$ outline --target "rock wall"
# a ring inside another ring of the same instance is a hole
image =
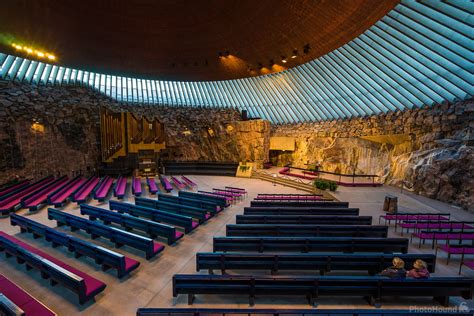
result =
[[[100,161],[100,130],[99,115],[101,106],[117,111],[129,111],[138,116],[156,117],[165,124],[166,144],[173,160],[236,161],[256,161],[260,163],[268,160],[268,143],[270,128],[269,122],[263,120],[249,121],[240,121],[240,113],[234,109],[180,108],[125,105],[116,102],[96,92],[80,87],[67,86],[59,87],[27,85],[8,81],[0,81],[0,184],[16,176],[36,178],[55,172],[72,175],[81,172],[87,174],[98,168]]]
[[[273,126],[271,136],[287,136],[296,138],[296,151],[279,154],[278,159],[280,164],[291,163],[295,166],[306,167],[306,163],[319,163],[322,170],[345,173],[376,174],[386,183],[399,186],[403,181],[404,187],[425,196],[460,205],[473,211],[474,200],[474,99],[450,104],[446,103],[424,108],[354,119],[290,125]]]

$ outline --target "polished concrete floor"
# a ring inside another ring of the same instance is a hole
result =
[[[50,287],[48,281],[42,280],[37,270],[26,272],[24,265],[18,265],[14,258],[5,259],[4,255],[0,255],[0,272],[14,281],[60,315],[134,315],[138,307],[187,307],[187,297],[183,295],[173,299],[171,278],[175,274],[196,274],[195,253],[200,252],[212,251],[212,236],[225,236],[225,224],[235,223],[235,215],[243,213],[243,207],[248,206],[257,193],[301,193],[296,190],[259,180],[229,177],[190,176],[199,186],[201,190],[227,186],[244,187],[250,192],[247,199],[229,208],[185,237],[174,246],[167,246],[163,253],[150,261],[145,260],[141,252],[126,247],[116,250],[141,262],[141,266],[129,276],[121,280],[117,279],[113,271],[102,272],[92,260],[85,258],[76,259],[64,248],[51,248],[50,244],[41,239],[33,239],[30,234],[19,234],[19,228],[10,226],[8,217],[0,219],[0,229],[30,243],[48,253],[90,274],[106,283],[107,287],[104,292],[97,296],[95,301],[82,306],[77,303],[77,297],[71,292],[60,286]],[[398,195],[399,211],[424,212],[451,212],[453,219],[474,221],[474,215],[444,203],[417,196],[391,187],[369,188],[345,188],[341,187],[335,195],[338,199],[350,202],[350,206],[360,208],[361,215],[372,215],[376,224],[381,213],[384,197],[387,193]],[[248,308],[248,300],[246,296],[197,295],[193,307],[211,307]],[[257,297],[255,308],[309,308],[304,297]],[[371,308],[363,298],[323,298],[317,300],[318,308]],[[382,308],[408,308],[412,306],[429,306],[438,305],[430,299],[393,298],[384,300]],[[456,257],[449,265],[445,265],[445,254],[439,254],[436,275],[447,276],[457,276],[459,261]],[[56,222],[47,220],[47,210],[44,208],[33,215],[24,210],[17,212],[52,227],[56,227]],[[428,244],[419,249],[415,246],[410,246],[410,253],[434,252]],[[70,203],[63,210],[81,216],[75,204]],[[89,235],[78,233],[71,233],[67,227],[59,229],[90,241]],[[96,239],[95,243],[114,249],[111,243],[103,239]],[[462,275],[474,277],[474,273],[466,268]],[[107,208],[108,204],[92,201],[91,204]],[[455,305],[460,303],[463,299],[454,298],[450,302]],[[390,236],[400,236],[390,228]],[[474,309],[474,301],[467,302],[470,307]],[[254,274],[265,274],[262,270]],[[133,197],[127,196],[132,202]],[[227,273],[239,273],[233,271]]]

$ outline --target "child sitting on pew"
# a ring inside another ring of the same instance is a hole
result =
[[[420,279],[425,278],[429,278],[430,274],[427,268],[427,263],[420,259],[418,259],[414,262],[413,267],[414,268],[407,272],[407,277],[417,278]]]
[[[405,263],[401,258],[395,257],[392,261],[392,266],[382,271],[379,275],[382,276],[386,276],[390,278],[398,279],[402,279],[406,278],[407,272],[405,269]]]

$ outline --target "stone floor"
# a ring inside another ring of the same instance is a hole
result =
[[[167,246],[162,254],[150,261],[145,260],[142,253],[126,247],[116,250],[141,262],[141,266],[128,277],[122,280],[116,278],[113,271],[104,272],[88,258],[74,259],[73,255],[61,247],[54,249],[42,239],[33,239],[30,234],[19,234],[19,228],[10,226],[8,218],[0,218],[0,229],[30,243],[48,253],[94,276],[107,284],[105,291],[96,297],[96,301],[80,306],[75,295],[61,286],[51,287],[47,281],[41,279],[38,272],[33,271],[27,272],[23,265],[17,265],[13,258],[5,259],[4,255],[0,255],[0,272],[10,278],[60,315],[134,315],[138,307],[187,307],[187,297],[183,295],[173,299],[171,277],[175,274],[197,274],[195,267],[195,252],[212,251],[212,236],[224,236],[226,223],[235,223],[235,215],[243,213],[243,207],[248,206],[257,193],[300,193],[296,190],[259,180],[228,177],[192,176],[190,178],[197,183],[202,190],[218,187],[231,186],[248,188],[249,194],[247,199],[229,208],[184,238],[174,246]],[[395,189],[391,187],[369,188],[340,188],[335,195],[340,200],[349,201],[351,207],[359,207],[362,215],[372,215],[376,224],[381,213],[384,196],[388,193],[398,195],[399,211],[428,212],[451,212],[453,219],[474,221],[474,215],[455,207]],[[247,296],[239,296],[197,295],[193,307],[213,307],[248,308]],[[309,308],[303,297],[288,298],[284,297],[257,297],[255,308]],[[372,308],[361,298],[356,297],[343,299],[323,298],[318,299],[318,308]],[[392,298],[383,301],[383,308],[407,308],[414,305],[421,306],[437,305],[430,299]],[[451,276],[457,275],[459,260],[453,259],[448,267],[445,263],[445,254],[439,254],[436,275]],[[35,214],[29,214],[24,210],[17,212],[54,228],[56,223],[47,219],[45,207]],[[430,245],[425,245],[419,250],[417,246],[410,246],[410,252],[432,252]],[[79,215],[76,205],[71,203],[63,209],[73,214]],[[96,239],[96,243],[113,249],[112,244],[103,239]],[[89,236],[81,233],[70,233],[90,241]],[[474,277],[474,272],[466,269],[462,275]],[[94,200],[91,204],[107,208],[107,203],[98,203]],[[458,304],[463,300],[454,298],[451,304]],[[474,300],[469,300],[468,305],[474,309]],[[391,229],[390,236],[400,236]],[[61,228],[69,233],[68,228]]]

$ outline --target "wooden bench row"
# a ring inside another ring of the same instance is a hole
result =
[[[300,224],[228,224],[226,227],[226,236],[239,236],[243,237],[248,236],[261,236],[304,237],[374,237],[383,238],[387,237],[388,231],[388,226],[356,225],[322,225]]]
[[[310,304],[314,305],[317,298],[323,296],[337,297],[358,296],[366,298],[370,304],[380,303],[383,297],[401,296],[408,297],[423,297],[430,296],[445,306],[449,306],[449,296],[459,296],[465,299],[472,299],[474,284],[474,279],[459,277],[434,277],[427,279],[393,279],[376,276],[310,276],[306,277],[298,276],[255,276],[241,275],[237,276],[223,275],[173,275],[173,297],[183,294],[188,294],[188,304],[192,304],[195,294],[248,295],[250,305],[254,305],[255,296],[279,295],[292,296],[305,296]]]
[[[262,201],[258,200],[258,201],[253,200],[250,205],[252,207],[296,207],[300,206],[309,207],[323,207],[344,208],[349,208],[349,202],[333,201]]]
[[[321,208],[297,206],[289,207],[290,206],[280,207],[260,207],[253,206],[249,207],[244,207],[244,215],[336,215],[355,216],[359,216],[359,208],[343,208],[327,207]]]
[[[313,252],[317,251],[328,252],[345,252],[349,253],[358,252],[372,252],[395,253],[393,252],[407,253],[408,249],[408,239],[404,238],[363,238],[341,237],[214,237],[213,242],[213,252],[220,251],[227,252],[231,251],[258,252],[278,251],[279,252],[285,251],[304,252]]]
[[[427,263],[429,272],[434,272],[436,264],[436,256],[433,254],[390,254],[368,253],[361,254],[357,253],[351,254],[336,253],[318,254],[270,254],[258,253],[254,254],[244,253],[230,253],[216,252],[212,253],[196,253],[196,267],[197,271],[208,269],[212,275],[212,270],[220,270],[223,275],[228,270],[264,270],[269,271],[273,274],[279,271],[319,271],[323,276],[326,272],[343,270],[354,271],[367,271],[371,276],[392,265],[392,258],[398,257],[404,260],[407,267],[411,267],[417,259],[421,259]]]
[[[80,214],[89,216],[89,219],[93,221],[99,219],[107,225],[115,223],[121,226],[127,230],[135,229],[146,233],[152,238],[163,237],[169,245],[173,244],[185,235],[181,232],[177,231],[175,227],[168,225],[145,219],[138,218],[127,214],[123,214],[85,204],[80,204]]]
[[[320,224],[351,225],[372,225],[372,216],[334,215],[236,215],[236,224]]]
[[[72,231],[82,230],[90,234],[93,239],[100,237],[108,239],[115,244],[118,249],[124,245],[146,252],[146,259],[150,259],[159,253],[164,250],[164,246],[154,242],[152,239],[125,231],[83,218],[76,216],[52,208],[48,208],[48,219],[57,221],[58,226],[66,225],[70,227]]]
[[[80,304],[83,304],[105,289],[106,284],[81,271],[76,269],[53,257],[5,233],[0,232],[0,251],[4,251],[7,257],[15,256],[18,263],[24,263],[28,270],[35,269],[40,271],[42,278],[49,279],[52,286],[60,284],[69,289],[78,295]]]
[[[215,212],[213,213],[207,210],[202,209],[194,207],[177,204],[163,201],[137,197],[135,200],[135,205],[142,206],[151,208],[172,213],[192,217],[198,219],[201,224],[211,218]]]
[[[199,226],[199,222],[193,221],[192,217],[164,211],[159,210],[152,208],[141,206],[136,205],[129,203],[121,202],[110,200],[109,203],[109,207],[111,210],[115,210],[121,213],[126,213],[134,216],[147,218],[156,222],[165,223],[177,226],[184,228],[185,232],[188,233],[192,231]]]
[[[194,199],[195,198],[182,197],[170,195],[162,194],[158,194],[158,200],[161,201],[176,204],[194,207],[206,210],[214,214],[222,210],[218,203],[213,202],[209,201]]]
[[[75,257],[86,256],[92,258],[96,263],[101,265],[104,272],[110,268],[117,270],[117,275],[120,279],[140,266],[140,262],[113,251],[59,231],[25,217],[15,214],[11,214],[10,219],[11,225],[20,227],[22,233],[27,232],[33,234],[34,238],[43,237],[52,244],[53,247],[62,246],[66,247],[70,251],[75,253]]]

